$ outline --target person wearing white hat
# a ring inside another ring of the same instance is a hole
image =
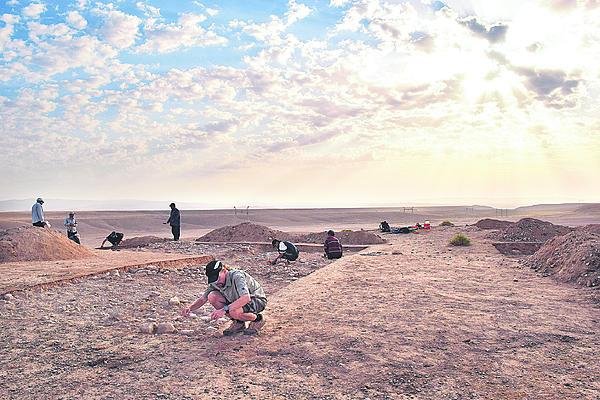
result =
[[[32,225],[38,227],[50,227],[50,224],[45,220],[44,215],[43,207],[42,206],[45,201],[41,198],[37,198],[36,203],[32,207]]]

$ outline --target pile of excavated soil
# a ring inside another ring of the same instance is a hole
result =
[[[126,248],[145,247],[155,243],[160,243],[168,241],[169,239],[152,236],[143,236],[141,237],[135,237],[128,239],[124,240],[120,243],[119,247]]]
[[[376,234],[372,232],[364,231],[342,231],[336,232],[336,236],[343,245],[365,245],[386,243],[386,241]],[[296,240],[301,243],[324,243],[327,236],[325,232],[319,233],[311,233],[303,235],[299,235]]]
[[[548,241],[535,253],[526,260],[526,265],[545,275],[549,275],[562,282],[569,282],[591,287],[600,286],[600,225],[588,225],[562,236],[557,236]]]
[[[39,261],[50,261],[59,260],[80,259],[94,256],[93,252],[87,248],[70,240],[63,234],[48,228],[32,227],[22,227],[5,230],[0,230],[0,262]]]
[[[289,240],[293,239],[293,236],[285,232],[271,229],[261,225],[246,222],[237,225],[224,227],[216,229],[195,240],[202,242],[269,242],[275,238],[281,240]]]
[[[485,230],[498,230],[505,229],[515,224],[512,222],[487,218],[479,220],[477,223],[473,224],[479,228]]]
[[[501,241],[512,242],[544,242],[549,239],[558,236],[564,235],[572,231],[571,228],[559,225],[555,225],[549,222],[531,218],[524,218],[500,232],[497,238]]]
[[[241,224],[219,228],[212,231],[196,240],[200,242],[269,242],[275,238],[281,240],[288,240],[297,243],[324,243],[326,236],[326,232],[303,234],[293,234],[278,230],[271,229],[265,226],[246,222]],[[386,241],[372,232],[364,231],[341,231],[335,234],[343,245],[364,245],[385,243]]]

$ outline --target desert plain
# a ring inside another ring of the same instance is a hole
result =
[[[485,217],[515,222],[527,217],[573,227],[600,223],[600,205],[567,204],[526,207],[502,212],[488,207],[443,207],[356,209],[249,210],[248,214],[232,210],[182,211],[182,241],[175,242],[153,238],[170,238],[166,211],[112,212],[82,212],[77,214],[83,243],[91,255],[69,260],[0,262],[0,364],[0,399],[541,399],[600,399],[600,293],[597,288],[561,281],[531,268],[524,253],[501,254],[494,245],[500,232],[472,225]],[[179,310],[200,295],[206,286],[203,265],[214,257],[248,272],[264,285],[269,301],[265,315],[268,322],[259,336],[223,337],[220,332],[228,322],[208,319],[212,307],[204,306],[191,318],[180,317]],[[323,259],[319,243],[302,243],[299,261],[269,265],[276,254],[268,245],[267,229],[298,235],[330,229],[383,239],[379,242],[348,245],[343,258],[334,261]],[[124,231],[126,239],[147,237],[146,242],[114,252],[94,250],[111,230]],[[433,229],[405,235],[380,233],[377,226],[384,220],[397,227],[430,220]],[[255,230],[234,240],[197,240],[212,231],[243,224]],[[29,213],[0,213],[0,230],[29,225]],[[450,239],[459,232],[471,238],[471,246],[449,246]],[[66,213],[50,212],[49,221],[58,230]],[[143,333],[151,325],[164,324],[167,334]],[[440,226],[447,220],[455,226]]]

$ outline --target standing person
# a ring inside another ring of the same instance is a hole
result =
[[[339,239],[335,237],[335,233],[332,229],[327,232],[328,237],[325,239],[324,246],[325,256],[329,259],[338,259],[342,257],[343,249]]]
[[[77,229],[77,222],[75,218],[75,214],[72,210],[67,217],[64,222],[64,225],[67,229],[67,235],[69,239],[77,243],[77,244],[81,244],[80,241],[79,235]]]
[[[32,207],[32,225],[38,227],[50,227],[50,224],[45,220],[43,208],[42,206],[45,201],[41,198],[37,198],[36,203]]]
[[[247,335],[256,335],[265,324],[265,318],[261,313],[266,307],[267,299],[262,286],[251,276],[243,270],[232,270],[221,261],[215,260],[208,263],[204,269],[208,279],[208,286],[203,295],[181,311],[182,316],[187,316],[193,311],[201,307],[208,301],[215,309],[210,316],[214,321],[226,315],[233,320],[231,325],[222,332],[227,336],[242,332]],[[245,327],[248,321],[250,322],[248,328]]]
[[[174,238],[173,241],[178,241],[180,237],[180,211],[176,207],[175,203],[170,203],[171,212],[168,220],[163,224],[170,224],[172,232]]]
[[[275,265],[280,258],[285,259],[288,265],[290,261],[295,261],[299,255],[299,251],[296,245],[288,241],[282,241],[275,239],[272,240],[272,246],[280,253],[270,264]]]

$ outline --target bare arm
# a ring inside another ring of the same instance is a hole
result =
[[[200,297],[189,306],[180,311],[183,316],[188,316],[191,312],[201,307],[206,303],[208,299],[203,295]]]
[[[251,297],[249,294],[245,294],[227,306],[230,311],[233,310],[240,309],[251,301]],[[215,320],[221,318],[227,313],[222,307],[221,309],[216,310],[211,313],[211,318]]]
[[[251,297],[249,294],[245,294],[240,297],[229,305],[229,309],[234,309],[241,308],[245,305],[249,303],[251,301]]]

